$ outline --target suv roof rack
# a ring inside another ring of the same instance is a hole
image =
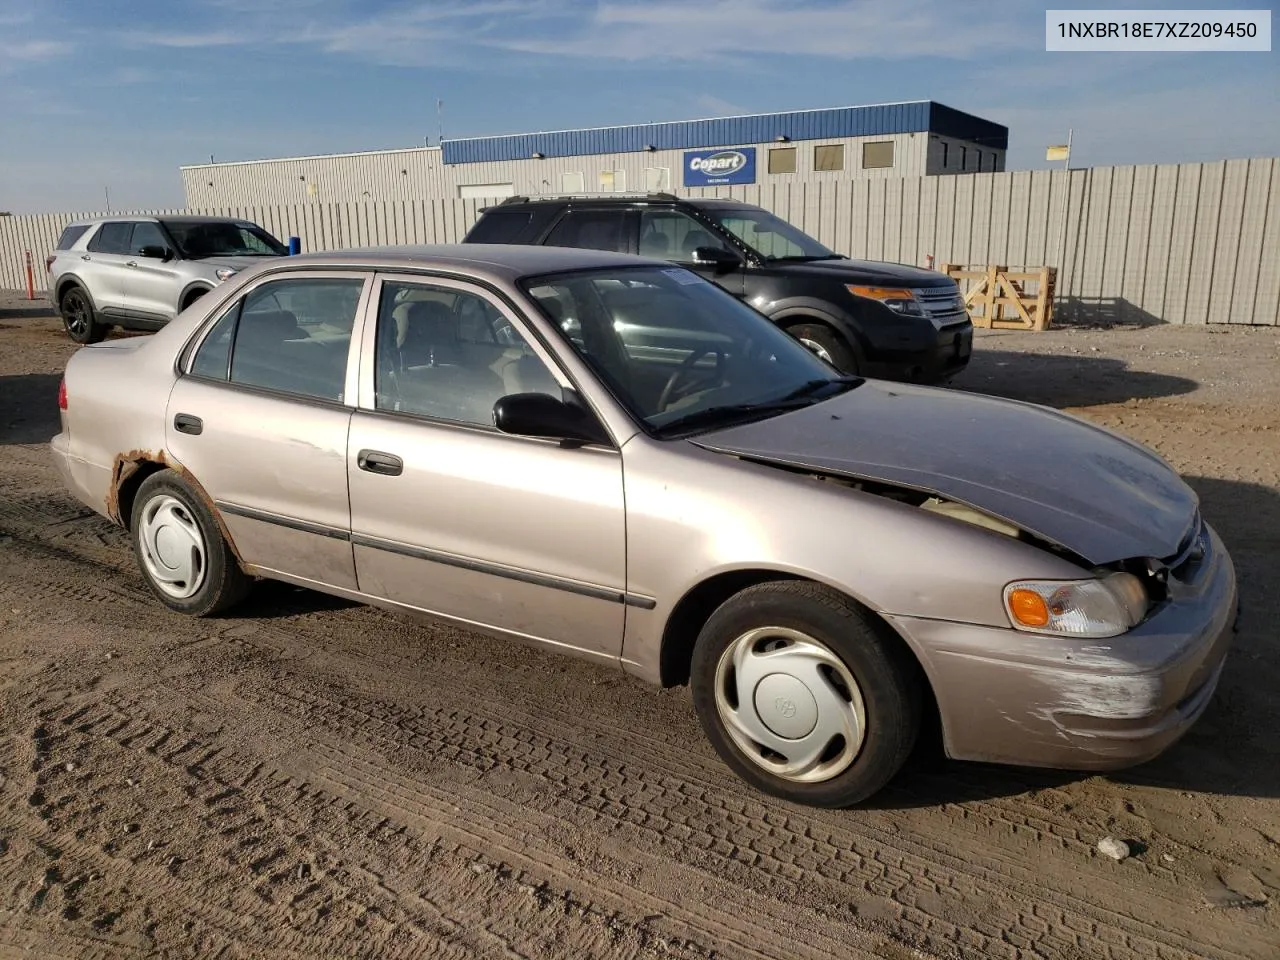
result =
[[[605,192],[550,193],[542,194],[517,195],[504,198],[499,205],[515,204],[539,200],[563,200],[609,198],[628,199],[643,198],[675,201],[681,199],[674,194],[667,192],[655,191],[611,191]]]

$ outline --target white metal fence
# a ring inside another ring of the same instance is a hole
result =
[[[771,209],[838,251],[856,257],[912,263],[998,264],[1015,269],[1045,265],[1058,267],[1057,316],[1064,319],[1108,319],[1137,322],[1280,324],[1280,157],[1189,164],[1105,167],[1066,171],[1029,171],[821,183],[816,182],[687,191],[745,199]],[[412,243],[457,242],[477,217],[482,203],[472,199],[251,206],[176,212],[241,216],[259,223],[279,237],[299,236],[304,250]],[[25,288],[24,250],[32,253],[37,290],[44,288],[44,257],[53,249],[61,229],[74,214],[0,217],[0,288]]]

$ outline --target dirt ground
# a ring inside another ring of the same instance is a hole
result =
[[[1187,475],[1235,557],[1242,589],[1241,632],[1215,701],[1200,723],[1160,760],[1118,775],[1090,776],[950,763],[927,745],[872,807],[834,812],[795,807],[754,794],[729,774],[700,734],[686,690],[656,691],[607,669],[441,627],[424,626],[292,588],[262,585],[248,608],[222,619],[185,620],[148,598],[123,535],[61,490],[44,445],[56,429],[56,385],[72,345],[40,307],[0,293],[0,957],[751,958],[1198,958],[1280,958],[1280,454],[1280,330],[1165,327],[980,334],[973,364],[954,385],[1064,407],[1150,444]],[[1131,842],[1135,855],[1117,863],[1094,849],[1108,835]]]

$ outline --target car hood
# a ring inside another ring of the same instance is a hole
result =
[[[723,429],[691,439],[705,449],[755,460],[906,487],[965,504],[1005,520],[1099,565],[1131,558],[1167,558],[1177,552],[1197,521],[1198,500],[1193,490],[1157,454],[1110,431],[1046,407],[956,391],[869,380],[835,398],[762,421]]]
[[[261,256],[214,256],[202,258],[191,262],[201,265],[211,273],[217,269],[226,268],[242,271],[249,269],[265,262],[278,260],[281,256],[269,255]]]
[[[903,264],[842,258],[833,260],[774,262],[766,264],[772,269],[808,276],[818,276],[854,282],[912,287],[928,287],[951,286],[955,283],[943,273]]]

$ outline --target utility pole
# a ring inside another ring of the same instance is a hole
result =
[[[436,108],[437,106],[438,136],[438,145],[442,145],[444,136],[443,115],[443,99],[437,99]]]
[[[104,186],[105,212],[110,213],[111,211],[109,195],[109,187],[105,185]]]

